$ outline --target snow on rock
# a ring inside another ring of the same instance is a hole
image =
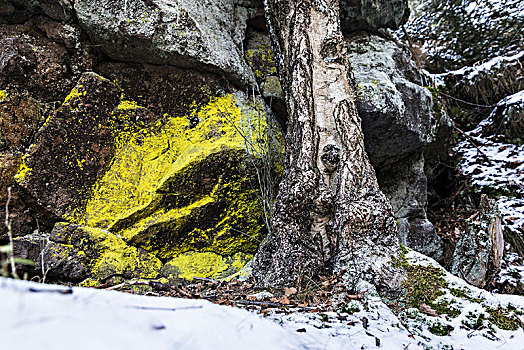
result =
[[[445,86],[445,78],[449,76],[457,76],[468,81],[473,81],[477,76],[500,70],[507,64],[514,64],[514,62],[519,62],[524,55],[524,50],[516,54],[508,56],[498,56],[483,63],[477,65],[471,66],[467,66],[460,69],[440,74],[433,74],[437,87]]]
[[[455,150],[460,157],[458,166],[463,175],[470,177],[474,186],[481,191],[495,192],[500,195],[498,199],[498,205],[506,228],[516,233],[524,233],[524,144],[508,143],[504,141],[509,135],[503,135],[506,123],[510,114],[517,110],[524,113],[524,91],[521,91],[500,101],[491,115],[480,123],[474,130],[467,132],[462,142],[457,145]],[[524,119],[521,114],[520,119]]]

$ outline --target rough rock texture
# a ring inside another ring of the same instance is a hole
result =
[[[214,270],[206,272],[206,277],[214,277],[238,271],[256,250],[265,233],[254,168],[246,153],[255,154],[269,142],[282,152],[281,135],[269,136],[268,116],[262,99],[253,100],[238,92],[214,96],[201,88],[212,86],[211,81],[195,73],[188,75],[181,71],[150,68],[138,69],[132,65],[110,64],[102,69],[119,68],[120,72],[112,71],[115,76],[130,74],[131,78],[121,80],[124,91],[110,81],[94,73],[86,73],[67,97],[62,105],[45,123],[36,142],[25,155],[16,178],[19,185],[58,220],[65,220],[122,237],[127,244],[143,249],[165,261],[172,259],[169,265],[185,277],[202,270],[204,266],[215,266]],[[136,72],[149,77],[148,82],[153,85],[162,77],[164,87],[150,90],[155,96],[143,95],[149,89],[132,82],[137,76]],[[46,264],[62,269],[63,262],[48,261],[51,256],[45,255]],[[199,259],[185,259],[180,255],[189,252],[199,253]],[[142,103],[154,106],[150,110],[127,98],[134,96]],[[92,270],[91,275],[99,280],[108,277]],[[185,84],[192,80],[193,91]],[[73,272],[67,272],[66,277],[73,278]],[[179,90],[171,95],[169,89]],[[174,97],[179,97],[177,102],[170,101]]]
[[[451,272],[455,275],[478,287],[484,287],[491,277],[498,272],[504,248],[504,241],[501,220],[495,201],[490,199],[484,194],[481,199],[478,217],[471,220],[468,224],[468,229],[466,233],[462,235],[456,246],[451,267]]]
[[[242,59],[241,46],[244,30],[249,14],[249,10],[239,11],[232,0],[180,0],[168,2],[156,0],[148,1],[136,1],[114,0],[92,1],[75,1],[74,7],[81,26],[88,34],[93,42],[110,57],[121,61],[162,65],[169,65],[188,68],[202,68],[222,74],[236,83],[247,84],[254,82],[253,73]]]
[[[121,237],[106,231],[84,226],[65,223],[57,223],[54,228],[43,251],[44,270],[48,270],[49,277],[57,277],[79,281],[89,278],[101,281],[111,277],[118,276],[126,278],[157,278],[162,265],[159,259],[142,249],[133,247],[126,244]],[[42,269],[41,260],[37,264],[37,269]]]
[[[7,0],[6,3],[4,13],[5,18],[10,19],[13,21],[22,21],[28,17],[32,13],[42,13],[57,21],[68,21],[72,19],[74,15],[73,8],[73,1],[69,0]]]
[[[425,79],[407,51],[393,42],[377,36],[362,34],[348,40],[349,56],[355,79],[358,112],[362,119],[362,124],[365,135],[366,149],[374,166],[378,168],[392,164],[403,157],[422,150],[434,140],[434,131],[439,120],[433,111],[433,104],[431,91],[424,87]]]
[[[398,29],[401,25],[407,21],[410,12],[407,0],[341,0],[340,6],[341,10],[340,16],[341,18],[341,27],[344,32],[349,32],[363,30],[370,32],[375,32],[382,28]]]
[[[382,189],[390,200],[399,222],[399,233],[404,244],[439,260],[442,253],[440,238],[434,233],[433,226],[427,219],[425,209],[427,202],[427,184],[422,153],[434,140],[440,124],[445,124],[444,115],[434,101],[431,91],[423,86],[426,80],[407,51],[395,43],[376,36],[360,35],[349,40],[349,56],[355,80],[357,99],[357,105],[365,137],[366,149],[372,163],[377,171],[377,176]]]
[[[45,123],[36,142],[24,156],[20,170],[16,177],[17,182],[36,199],[41,206],[58,217],[71,218],[76,208],[83,206],[91,187],[111,160],[114,146],[114,129],[124,122],[113,116],[113,112],[120,103],[120,90],[112,83],[106,79],[93,73],[85,73],[83,77],[67,97],[62,105]]]
[[[9,211],[15,236],[29,234],[39,226],[46,227],[46,213],[40,213],[30,204],[31,200],[15,186],[12,179],[18,168],[22,153],[33,142],[39,128],[59,104],[75,84],[82,71],[92,69],[93,57],[87,44],[83,42],[77,26],[54,21],[44,17],[26,18],[20,21],[24,24],[7,25],[1,22],[1,20],[6,18],[15,20],[17,9],[23,9],[25,14],[30,13],[20,4],[15,7],[11,6],[13,11],[10,16],[0,13],[0,177],[0,206],[4,209],[7,197],[7,187],[12,187],[12,196]],[[5,238],[5,226],[0,224],[0,239]]]
[[[438,260],[442,258],[443,251],[442,242],[434,231],[432,223],[428,220],[426,215],[427,195],[427,180],[424,171],[424,156],[420,153],[416,153],[387,168],[380,169],[377,174],[381,188],[389,199],[398,222],[401,243],[422,253]]]
[[[524,19],[524,3],[520,0],[506,0],[502,1],[486,0],[463,0],[459,1],[451,0],[442,1],[410,0],[412,15],[407,23],[405,28],[410,38],[405,37],[404,31],[398,34],[411,44],[420,54],[426,68],[433,73],[439,73],[471,65],[483,60],[499,56],[514,54],[524,50],[524,33],[522,29],[522,23]]]

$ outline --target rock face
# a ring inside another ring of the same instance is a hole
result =
[[[341,0],[341,14],[340,14],[342,31],[349,32],[361,30],[371,32],[375,32],[382,28],[398,29],[401,25],[407,21],[410,12],[407,0]]]
[[[10,209],[18,255],[39,261],[38,271],[49,269],[49,276],[92,285],[114,277],[172,278],[197,276],[219,278],[235,273],[254,255],[265,233],[263,209],[258,198],[260,150],[271,149],[271,178],[279,178],[283,142],[280,128],[273,124],[268,106],[285,127],[286,109],[265,26],[263,6],[260,0],[94,1],[44,0],[10,0],[0,5],[0,207],[5,205],[7,186],[14,187]],[[360,35],[348,40],[357,89],[359,112],[363,120],[367,151],[397,214],[404,244],[439,258],[439,243],[425,214],[424,150],[430,145],[444,116],[436,112],[431,92],[420,86],[427,85],[409,55],[393,42],[374,35]],[[342,0],[341,24],[346,32],[361,30],[376,32],[381,28],[396,28],[404,21],[408,10],[406,0]],[[0,228],[0,241],[6,237]]]
[[[524,75],[522,74],[524,62],[524,51],[514,55],[497,57],[481,64],[441,74],[435,75],[439,90],[445,94],[456,99],[444,97],[455,119],[464,129],[470,130],[480,123],[492,109],[486,107],[493,106],[506,97],[524,90]],[[465,103],[457,102],[456,98],[467,102]]]
[[[468,226],[468,230],[461,238],[457,244],[454,254],[451,270],[453,274],[462,278],[469,283],[478,287],[484,287],[487,281],[499,270],[504,248],[504,241],[501,220],[495,201],[490,199],[485,195],[483,195],[479,209],[479,216],[472,221]]]
[[[200,68],[226,75],[230,79],[238,83],[249,84],[254,82],[253,74],[242,58],[241,48],[244,30],[249,14],[247,9],[237,8],[233,0],[180,0],[168,2],[155,0],[145,1],[106,0],[102,1],[76,1],[74,7],[80,23],[91,39],[95,43],[110,57],[121,61],[162,65],[169,65],[187,68]]]
[[[18,9],[23,9],[23,3],[8,7],[13,10],[10,16],[0,13],[0,180],[0,206],[4,209],[7,198],[7,188],[12,187],[12,195],[9,210],[14,236],[29,234],[39,226],[46,229],[46,214],[40,215],[39,211],[30,205],[31,200],[14,186],[13,176],[18,170],[22,154],[29,145],[33,142],[39,128],[56,106],[58,101],[62,100],[76,83],[82,72],[92,68],[93,58],[87,45],[81,38],[76,26],[53,21],[45,17],[19,18],[23,24],[4,24],[1,19],[8,18],[16,22]],[[4,238],[6,233],[4,225],[0,225],[0,239]]]
[[[215,277],[238,271],[255,252],[264,234],[264,224],[257,194],[258,188],[247,154],[269,146],[263,142],[283,142],[276,133],[274,138],[266,137],[270,126],[263,101],[250,99],[238,91],[220,96],[207,96],[207,102],[196,106],[193,100],[185,116],[155,113],[124,96],[141,94],[130,85],[130,95],[110,81],[94,73],[85,73],[57,111],[45,123],[36,142],[25,155],[15,179],[38,203],[59,220],[71,222],[72,237],[78,235],[77,225],[83,225],[79,231],[106,237],[120,237],[122,247],[137,249],[169,263],[169,278],[177,271],[179,276],[190,277],[203,273],[202,268],[207,267],[206,277]],[[45,254],[45,263],[52,273],[72,279],[80,278],[82,271],[91,271],[85,277],[102,280],[110,276],[108,272],[101,273],[91,262],[71,262],[71,266],[60,260],[56,262]],[[82,248],[58,239],[54,232],[65,224],[60,223],[53,228],[50,250],[64,258],[71,244],[78,250]],[[155,110],[182,112],[180,107],[159,104]],[[160,76],[162,70],[148,74]],[[197,91],[188,97],[200,96]],[[175,84],[179,81],[172,77],[171,83]],[[87,255],[90,260],[100,259]]]
[[[432,223],[427,220],[425,209],[427,202],[427,180],[424,171],[424,150],[434,141],[441,124],[446,124],[447,120],[434,100],[431,91],[423,86],[426,80],[407,51],[391,41],[373,35],[360,35],[348,40],[349,56],[355,80],[358,112],[361,118],[367,152],[376,170],[381,188],[390,200],[399,223],[399,232],[403,243],[412,248],[439,260],[442,254],[441,239],[435,234]]]

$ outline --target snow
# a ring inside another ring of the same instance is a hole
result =
[[[521,329],[514,331],[504,331],[495,327],[472,331],[461,326],[469,312],[482,313],[487,306],[506,306],[510,303],[517,308],[524,309],[524,297],[508,295],[496,295],[471,286],[442,269],[435,261],[411,250],[406,256],[411,265],[432,265],[444,271],[446,280],[451,287],[466,290],[470,296],[482,299],[478,302],[456,298],[449,293],[440,298],[454,299],[462,314],[455,318],[428,316],[415,309],[410,309],[399,318],[377,295],[371,292],[362,300],[353,302],[354,312],[329,312],[323,313],[294,310],[271,309],[267,318],[242,309],[218,305],[202,300],[144,296],[77,287],[71,288],[0,278],[0,335],[2,349],[142,349],[378,349],[492,349],[523,349],[524,333]],[[428,326],[436,321],[454,327],[448,336],[438,336],[428,331]]]
[[[524,56],[524,51],[520,52],[510,56],[498,56],[483,63],[473,66],[467,66],[457,70],[447,72],[440,74],[436,74],[432,75],[434,80],[437,87],[445,86],[444,78],[447,76],[454,75],[464,77],[468,81],[472,83],[473,79],[480,74],[484,73],[488,73],[499,69],[503,66],[509,62],[516,62]]]
[[[505,227],[515,233],[524,233],[524,145],[500,142],[498,134],[486,136],[485,130],[494,123],[495,114],[502,108],[502,117],[504,121],[505,112],[512,108],[524,108],[524,90],[507,97],[498,103],[492,114],[478,125],[474,130],[467,132],[467,136],[454,148],[460,157],[458,167],[463,175],[469,176],[474,184],[479,190],[492,189],[508,195],[503,195],[498,198],[498,205]]]

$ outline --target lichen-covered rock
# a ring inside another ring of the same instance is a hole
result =
[[[38,203],[60,220],[64,220],[120,236],[128,244],[153,254],[163,260],[186,261],[179,255],[189,252],[203,253],[197,270],[221,257],[224,267],[217,268],[213,276],[238,271],[247,258],[238,258],[254,254],[265,233],[262,209],[258,196],[259,190],[252,161],[264,149],[271,146],[281,155],[283,150],[280,132],[270,120],[262,100],[248,98],[241,92],[206,97],[207,103],[201,104],[191,103],[186,115],[181,116],[176,104],[158,108],[155,113],[131,100],[113,82],[93,73],[86,73],[55,114],[49,117],[36,142],[25,156],[16,178],[20,186],[32,195]],[[70,247],[56,247],[64,256]],[[188,267],[177,263],[183,276]],[[177,111],[174,115],[157,113],[163,111]],[[133,94],[141,95],[135,87]],[[141,97],[141,101],[147,102],[147,98]],[[188,106],[179,105],[182,110]]]
[[[495,200],[489,199],[487,195],[482,195],[478,217],[470,220],[467,231],[462,235],[456,246],[451,267],[451,272],[469,283],[478,287],[484,287],[491,277],[498,272],[504,249],[504,240],[501,219]]]
[[[36,142],[24,156],[20,170],[16,176],[17,182],[31,194],[41,206],[58,217],[71,218],[75,209],[83,206],[93,184],[110,162],[114,146],[115,129],[125,122],[112,113],[120,103],[120,90],[108,80],[92,73],[86,73],[67,97],[62,105],[45,123]]]
[[[244,99],[242,93],[212,99],[209,104],[192,113],[191,118],[170,118],[157,130],[148,129],[132,134],[121,134],[121,142],[113,158],[111,166],[95,185],[83,217],[78,219],[90,226],[102,227],[121,234],[128,242],[154,253],[162,259],[169,259],[187,251],[209,251],[224,255],[232,255],[238,252],[254,253],[264,234],[260,205],[256,195],[254,179],[245,156],[246,152],[244,136],[251,142],[257,139],[253,126],[260,125],[265,128],[265,112]],[[196,120],[197,124],[191,127],[191,120]]]
[[[191,279],[194,277],[200,277],[216,279],[221,279],[233,275],[242,269],[245,264],[253,258],[253,255],[240,252],[233,255],[224,257],[218,254],[211,252],[199,252],[189,251],[178,256],[170,260],[162,267],[161,276],[170,280],[178,278]]]
[[[80,23],[95,44],[113,59],[129,62],[169,65],[180,67],[205,69],[224,74],[231,80],[244,84],[254,82],[253,73],[242,59],[241,44],[246,21],[249,15],[248,11],[238,11],[233,0],[180,0],[168,2],[155,0],[149,1],[134,1],[114,0],[94,1],[75,1],[74,8]]]
[[[44,270],[48,270],[49,277],[57,277],[77,281],[89,278],[101,281],[111,277],[118,276],[125,278],[141,278],[154,279],[159,275],[162,264],[158,258],[142,249],[130,246],[124,242],[122,238],[110,232],[90,227],[66,223],[57,223],[52,231],[48,242],[43,251]],[[42,269],[42,263],[40,259],[37,263],[37,269]]]
[[[348,32],[362,30],[370,32],[375,32],[382,28],[398,29],[404,23],[408,20],[410,12],[407,0],[341,0],[340,8],[341,26],[343,31]]]

